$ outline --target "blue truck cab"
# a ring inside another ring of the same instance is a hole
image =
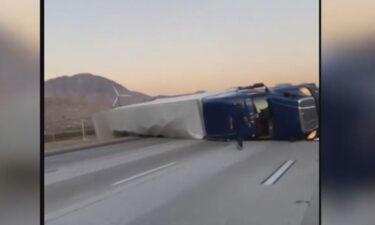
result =
[[[300,91],[298,86],[299,93],[290,86],[286,87],[279,87],[275,89],[269,89],[261,83],[253,85],[246,87],[239,87],[229,91],[215,95],[206,97],[202,99],[203,114],[206,132],[206,138],[215,140],[222,139],[234,139],[236,136],[236,132],[233,126],[233,114],[236,109],[236,105],[240,104],[243,112],[245,124],[244,139],[248,140],[261,139],[289,140],[308,139],[315,138],[318,127],[318,120],[316,104],[314,97]]]
[[[287,95],[289,94],[303,96],[310,96],[314,98],[315,102],[316,110],[318,114],[318,118],[319,116],[319,88],[313,83],[305,83],[303,84],[296,85],[286,84],[278,85],[270,89],[272,93],[273,92],[276,92],[283,95]]]

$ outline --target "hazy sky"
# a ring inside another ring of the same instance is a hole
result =
[[[87,72],[107,77],[116,81],[130,89],[144,92],[148,94],[175,94],[205,90],[212,90],[250,84],[262,81],[270,85],[278,83],[318,82],[318,43],[319,15],[318,0],[226,0],[169,0],[46,0],[45,5],[45,59],[46,79],[58,76]]]

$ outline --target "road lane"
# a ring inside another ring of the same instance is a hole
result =
[[[299,203],[310,201],[313,191],[318,188],[318,142],[297,142],[293,143],[268,141],[252,142],[245,142],[245,147],[243,151],[236,151],[234,143],[222,142],[194,141],[180,145],[184,140],[167,140],[177,146],[183,146],[166,151],[158,147],[166,148],[162,143],[154,145],[154,154],[138,158],[134,161],[127,161],[119,165],[73,178],[62,180],[46,186],[46,200],[47,224],[187,224],[253,224],[251,222],[270,222],[267,224],[299,224],[308,208],[308,204]],[[294,165],[273,185],[265,186],[261,183],[284,162],[291,159],[296,160]],[[94,158],[90,157],[83,160],[83,164],[95,164],[97,158],[106,158],[105,154]],[[173,163],[174,164],[152,173],[146,172]],[[130,178],[132,179],[119,185],[111,185]],[[107,158],[110,162],[121,155],[119,153],[115,158]],[[75,163],[69,162],[67,166],[71,166]],[[144,176],[136,176],[144,172]],[[128,149],[124,154],[130,154]],[[65,167],[60,160],[60,166]],[[268,213],[263,213],[266,208]],[[273,212],[272,216],[268,211]]]
[[[64,207],[76,202],[105,191],[109,189],[111,184],[126,177],[130,177],[143,172],[173,161],[187,160],[191,156],[197,156],[208,151],[215,151],[222,146],[228,145],[228,143],[215,142],[197,141],[191,142],[191,140],[187,146],[178,148],[179,144],[170,145],[169,151],[163,151],[166,146],[162,144],[152,146],[153,151],[159,153],[132,161],[119,164],[114,164],[110,163],[116,158],[110,158],[108,164],[113,165],[105,169],[86,174],[57,182],[47,185],[45,189],[45,194],[46,204],[45,211],[48,213]],[[85,166],[92,168],[96,166],[96,162],[85,161]],[[49,174],[52,176],[58,174],[57,170],[55,173]]]
[[[90,149],[86,149],[78,151],[62,154],[57,155],[53,155],[45,157],[45,168],[46,172],[58,170],[57,169],[62,166],[67,166],[73,164],[80,163],[84,160],[88,160],[115,155],[122,155],[128,151],[134,151],[138,149],[147,147],[148,146],[152,146],[172,141],[171,139],[163,138],[143,138],[141,139],[136,139],[124,142],[125,143],[120,143],[103,146],[97,147]]]
[[[137,160],[159,154],[188,146],[198,142],[195,140],[179,140],[177,143],[167,139],[161,142],[157,139],[147,139],[148,142],[152,141],[154,144],[150,145],[150,142],[146,145],[140,146],[138,143],[137,147],[129,146],[128,142],[115,146],[116,147],[110,146],[108,154],[105,154],[107,149],[93,149],[93,151],[82,152],[79,156],[77,153],[72,153],[72,156],[64,156],[69,160],[64,164],[62,159],[53,159],[58,162],[59,166],[57,167],[49,161],[50,167],[46,169],[45,181],[45,185],[48,185],[65,180],[106,169]],[[115,148],[115,152],[111,151]],[[92,156],[96,155],[96,157]]]
[[[173,162],[166,164],[146,171],[138,174],[116,182],[110,185],[116,186],[114,185],[119,185],[125,183],[147,175],[163,169],[171,166],[175,164],[176,164],[176,162]]]

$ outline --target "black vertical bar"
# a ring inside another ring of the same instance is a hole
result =
[[[40,224],[44,224],[44,0],[41,0],[40,3],[40,59]]]

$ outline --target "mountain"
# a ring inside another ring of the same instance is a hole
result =
[[[91,116],[93,113],[110,109],[116,96],[113,86],[117,89],[120,94],[131,95],[128,97],[120,97],[118,103],[121,106],[143,102],[147,101],[151,101],[158,98],[166,98],[194,94],[194,93],[177,95],[160,95],[152,97],[142,93],[130,90],[112,80],[96,75],[88,73],[82,73],[71,76],[63,76],[47,80],[44,85],[44,117],[45,131],[47,134],[68,132],[81,129],[81,123],[83,119],[86,126],[92,128]],[[197,91],[196,93],[202,93],[205,91]]]
[[[127,105],[151,100],[151,97],[145,94],[135,91],[131,91],[119,84],[109,79],[100,76],[87,73],[82,73],[71,76],[63,76],[47,80],[45,83],[44,93],[46,98],[67,98],[80,99],[89,102],[104,104],[112,104],[116,96],[113,86],[118,90],[120,94],[124,94],[131,95],[128,97],[119,97],[119,105]]]
[[[44,90],[45,97],[44,102],[45,109],[44,114],[45,130],[47,134],[56,133],[68,132],[72,130],[80,129],[82,120],[85,121],[86,126],[92,127],[91,116],[94,113],[112,108],[112,104],[116,96],[113,86],[118,90],[120,94],[124,94],[131,95],[128,97],[120,97],[117,105],[127,105],[152,100],[151,96],[135,91],[131,91],[119,84],[109,79],[100,76],[87,73],[82,73],[71,76],[65,76],[59,77],[45,81]]]

